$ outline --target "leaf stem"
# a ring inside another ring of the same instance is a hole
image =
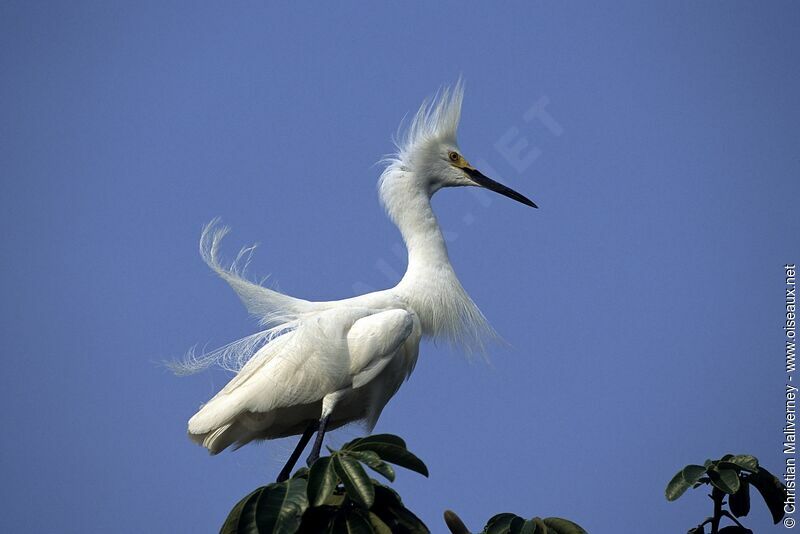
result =
[[[714,487],[710,496],[714,503],[714,512],[711,523],[711,534],[719,534],[719,525],[723,515],[722,505],[725,493],[715,487]]]
[[[722,515],[729,518],[730,519],[740,527],[744,529],[744,525],[739,522],[731,513],[726,510],[722,510]]]

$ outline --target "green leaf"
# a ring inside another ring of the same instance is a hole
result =
[[[734,455],[732,454],[726,454],[719,460],[723,462],[730,460],[729,459],[734,457]]]
[[[396,533],[413,534],[429,534],[429,530],[422,521],[404,506],[399,496],[394,490],[375,481],[373,482],[375,493],[375,501],[370,511],[374,513],[391,528],[392,532]]]
[[[731,469],[720,468],[718,469],[710,469],[708,472],[712,485],[727,494],[732,494],[738,491],[740,487],[740,480],[737,472]]]
[[[506,534],[510,531],[512,523],[515,519],[519,518],[516,514],[510,513],[500,513],[490,518],[484,528],[483,533],[486,534]]]
[[[309,472],[307,490],[308,498],[312,506],[321,506],[334,490],[338,483],[338,479],[332,463],[332,456],[319,458],[312,466]]]
[[[747,479],[751,485],[755,487],[759,491],[771,513],[774,523],[777,524],[784,516],[784,503],[786,496],[786,487],[773,475],[763,467],[759,467],[757,471],[751,474]]]
[[[521,534],[522,529],[526,522],[522,517],[516,516],[511,521],[509,528],[509,534]]]
[[[665,494],[668,501],[673,501],[677,499],[688,489],[700,479],[706,472],[706,467],[691,464],[686,466],[673,477],[666,487]]]
[[[337,507],[341,507],[347,497],[344,489],[337,486],[333,493],[326,499],[324,505]]]
[[[427,477],[429,476],[428,470],[424,463],[417,457],[406,449],[395,444],[383,442],[362,442],[352,446],[349,450],[358,451],[368,450],[377,453],[380,458],[385,461],[411,470],[419,473]]]
[[[466,527],[463,522],[458,515],[454,512],[450,510],[446,510],[444,513],[444,520],[449,529],[452,534],[470,534],[469,530]]]
[[[412,512],[403,506],[387,509],[383,509],[375,513],[391,527],[392,532],[397,532],[411,534],[430,534],[430,531],[424,523]]]
[[[305,467],[301,467],[301,468],[297,470],[294,474],[292,474],[291,478],[295,479],[300,478],[308,478],[309,470],[309,468]]]
[[[538,518],[531,519],[524,522],[519,530],[519,534],[543,534],[547,532],[547,528],[544,524],[541,519],[537,517]]]
[[[342,448],[343,450],[350,449],[359,444],[382,443],[398,446],[407,450],[406,442],[398,436],[391,434],[376,434],[353,440],[345,444]]]
[[[683,479],[682,471],[678,471],[673,477],[668,484],[665,490],[665,495],[668,501],[674,501],[684,494],[684,492],[692,486]]]
[[[729,507],[734,516],[739,517],[746,517],[750,510],[750,497],[749,484],[747,480],[743,479],[741,482],[741,486],[737,492],[730,496],[729,501]]]
[[[369,514],[369,521],[375,533],[376,534],[392,534],[391,528],[378,516],[374,512],[370,511]],[[465,534],[469,534],[468,532]]]
[[[333,456],[333,461],[335,470],[341,480],[350,499],[364,508],[369,509],[373,504],[375,495],[373,484],[360,464],[355,460],[346,456],[337,454]]]
[[[562,518],[552,517],[543,519],[544,523],[548,528],[548,534],[587,534],[587,532],[579,525],[571,521]]]
[[[395,477],[394,469],[388,464],[381,460],[380,456],[375,452],[370,450],[359,451],[353,450],[344,450],[340,453],[351,457],[363,463],[386,478],[390,481],[394,481]]]
[[[732,463],[728,461],[720,461],[716,466],[718,470],[724,469],[731,470],[735,471],[737,474],[741,471],[741,467],[739,465]]]
[[[294,534],[301,524],[303,514],[308,507],[307,490],[307,483],[305,479],[290,479],[282,483],[269,484],[260,495],[256,504],[256,520],[257,528],[255,532],[268,532],[272,534]]]
[[[334,521],[331,530],[337,534],[374,534],[374,531],[368,519],[364,516],[360,510],[351,508],[347,513],[338,515]]]
[[[751,455],[735,455],[727,461],[738,466],[743,469],[753,472],[757,471],[759,467],[757,458]]]
[[[253,499],[248,502],[246,506],[242,510],[242,514],[236,532],[240,534],[258,534],[258,526],[256,513],[258,500],[266,489],[266,487],[262,487],[257,492]]]
[[[235,534],[239,532],[246,532],[245,524],[250,523],[255,524],[255,503],[258,497],[264,488],[260,487],[249,494],[238,502],[231,511],[221,529],[220,534]]]
[[[695,484],[698,480],[706,474],[706,468],[698,465],[692,464],[685,466],[681,473],[683,478],[687,484],[691,485]]]

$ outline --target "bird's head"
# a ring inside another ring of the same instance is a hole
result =
[[[444,89],[432,99],[423,103],[403,135],[397,142],[398,153],[389,159],[390,164],[384,179],[390,178],[388,174],[395,174],[390,179],[404,181],[404,186],[424,191],[431,195],[445,187],[474,186],[482,187],[496,192],[532,207],[537,207],[534,202],[517,192],[487,177],[467,161],[457,143],[457,133],[463,96],[463,86],[460,81],[451,89]]]

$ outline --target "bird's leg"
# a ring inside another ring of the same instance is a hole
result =
[[[294,467],[302,452],[306,447],[314,432],[317,430],[318,424],[317,422],[312,422],[306,429],[302,435],[296,447],[290,456],[286,464],[278,475],[276,482],[282,482],[288,479]]]
[[[311,451],[307,459],[307,464],[309,467],[318,460],[325,433],[330,417],[333,412],[336,405],[347,392],[344,390],[340,390],[333,393],[328,394],[322,399],[321,414],[317,430],[317,436]]]
[[[307,465],[310,467],[315,461],[319,459],[321,447],[323,442],[325,432],[330,415],[330,414],[322,416],[319,422],[316,439],[307,460]]]

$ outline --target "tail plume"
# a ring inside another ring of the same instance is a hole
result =
[[[180,361],[165,362],[167,366],[177,375],[187,375],[196,373],[215,365],[232,372],[238,372],[258,350],[277,337],[295,328],[301,316],[311,310],[312,303],[286,295],[245,279],[245,273],[256,245],[242,248],[232,263],[227,267],[220,261],[219,252],[222,239],[231,231],[228,227],[220,225],[219,219],[215,218],[203,228],[200,241],[200,254],[206,264],[233,288],[250,313],[257,317],[260,323],[265,329],[211,351],[199,354],[193,349],[189,350]]]
[[[166,362],[167,367],[176,375],[183,376],[195,374],[215,365],[223,369],[237,374],[256,352],[275,338],[295,328],[296,323],[292,321],[256,333],[225,345],[209,352],[204,352],[197,354],[194,348],[189,350],[180,361]]]
[[[231,230],[226,226],[220,226],[219,219],[215,218],[204,227],[200,241],[200,253],[202,258],[207,265],[230,285],[237,294],[249,312],[258,318],[262,326],[275,326],[295,319],[310,309],[311,302],[286,295],[245,279],[245,272],[257,245],[242,248],[234,261],[226,268],[219,259],[219,251],[222,240]]]

